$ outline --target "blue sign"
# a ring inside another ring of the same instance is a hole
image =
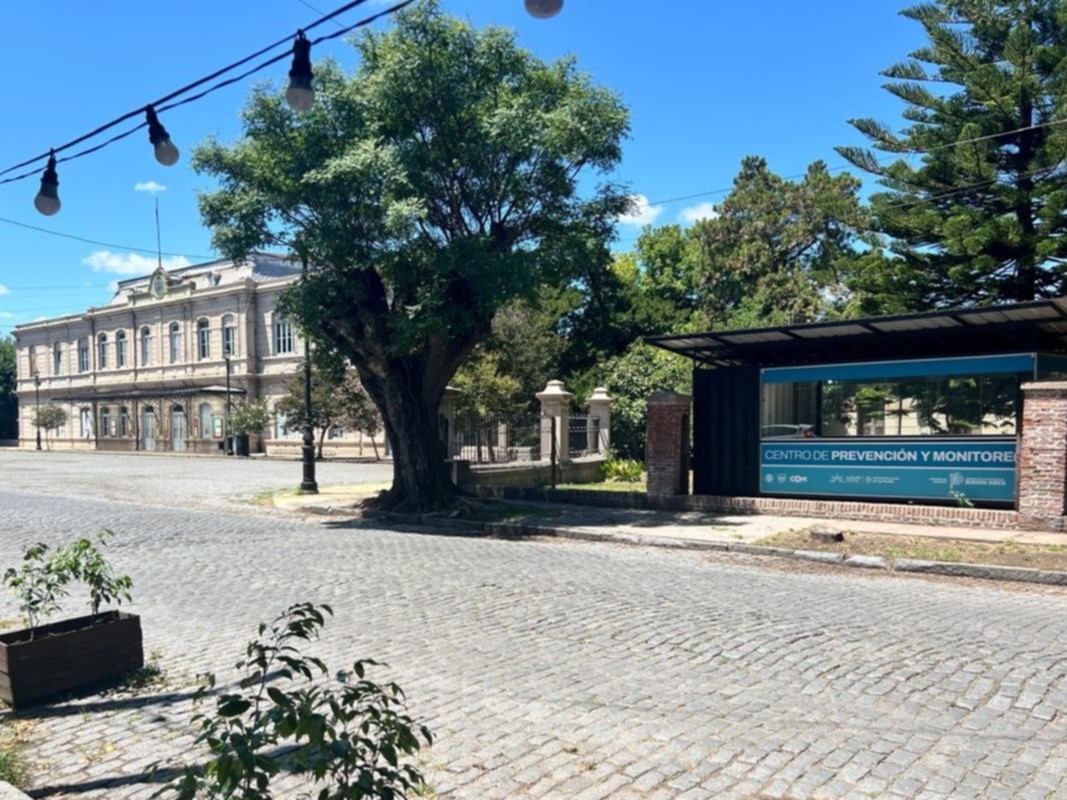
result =
[[[950,500],[964,497],[970,500],[1009,502],[1014,500],[1016,444],[1014,440],[961,441],[957,440],[840,441],[795,439],[760,443],[760,479],[762,492],[769,494],[878,497],[902,499],[929,499]]]

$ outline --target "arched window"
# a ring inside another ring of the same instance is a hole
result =
[[[78,372],[88,372],[90,369],[90,345],[88,337],[83,337],[77,341],[78,365]]]
[[[101,437],[108,437],[113,435],[111,428],[111,416],[109,406],[102,406],[99,411],[100,417],[100,425],[99,429]]]
[[[274,314],[273,336],[273,351],[275,355],[284,354],[290,354],[294,352],[292,326],[288,319],[277,313]]]
[[[151,363],[151,331],[148,326],[143,326],[140,333],[141,361],[141,366],[149,366]]]
[[[116,368],[122,368],[126,367],[126,332],[123,330],[119,330],[116,335]]]
[[[181,348],[181,330],[179,322],[171,322],[169,329],[169,349],[170,363],[174,364],[180,362]]]
[[[199,409],[200,433],[201,438],[212,438],[213,434],[213,411],[210,403],[206,402],[200,404]]]
[[[108,338],[106,333],[102,333],[98,335],[98,369],[106,369],[108,365]]]
[[[80,409],[80,433],[82,438],[89,439],[93,438],[93,429],[92,425],[93,419],[91,409],[86,407]]]
[[[119,408],[119,437],[128,437],[130,433],[129,413],[127,407],[123,406]]]
[[[58,375],[62,374],[62,364],[63,360],[62,345],[59,341],[53,344],[53,375]]]
[[[197,323],[197,339],[198,359],[203,360],[210,358],[210,328],[208,319],[200,319]]]
[[[237,356],[237,351],[236,330],[235,319],[232,314],[226,314],[222,319],[223,343],[223,355]]]

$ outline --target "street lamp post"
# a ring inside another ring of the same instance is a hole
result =
[[[41,382],[39,374],[35,371],[34,375],[35,395],[35,414],[36,436],[36,450],[42,450],[40,423],[39,415],[40,411],[40,396],[39,389]]]
[[[315,458],[314,441],[311,417],[312,413],[311,384],[310,338],[305,334],[304,371],[304,425],[302,449],[302,457],[303,475],[300,487],[303,492],[317,494],[318,490],[315,472]],[[302,281],[306,283],[307,279],[308,266],[306,254],[301,254],[302,270]]]
[[[226,372],[226,394],[225,417],[224,448],[224,455],[232,455],[234,450],[231,428],[231,355],[228,349],[224,353],[223,357],[225,362]]]

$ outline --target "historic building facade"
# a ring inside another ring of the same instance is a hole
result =
[[[301,366],[305,347],[293,324],[276,310],[281,292],[300,276],[300,265],[277,255],[257,253],[240,262],[223,260],[167,271],[160,268],[148,276],[120,281],[110,302],[82,313],[20,325],[14,331],[17,349],[20,447],[36,447],[35,408],[56,404],[66,411],[67,422],[56,431],[40,431],[52,448],[222,453],[228,400],[264,400],[270,409],[286,392],[285,383]],[[285,432],[285,419],[276,417],[257,445],[271,452],[297,452],[300,432]],[[360,436],[336,431],[329,438],[334,450],[351,450]]]

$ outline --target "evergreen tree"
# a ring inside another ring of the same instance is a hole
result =
[[[18,435],[18,402],[15,394],[17,378],[16,369],[16,350],[14,340],[11,336],[0,337],[0,439],[15,439]]]
[[[1025,301],[1064,293],[1064,259],[1067,254],[1067,193],[1063,185],[1067,143],[1067,6],[1060,0],[937,0],[901,12],[924,27],[929,43],[883,73],[890,81],[884,88],[905,102],[904,118],[910,124],[898,133],[871,118],[851,121],[880,151],[918,157],[913,163],[904,158],[885,164],[864,148],[842,147],[837,151],[855,165],[876,176],[885,190],[871,196],[874,229],[887,236],[888,252],[871,252],[860,260],[855,286],[876,300],[874,310],[919,310],[933,307],[1003,301]]]

